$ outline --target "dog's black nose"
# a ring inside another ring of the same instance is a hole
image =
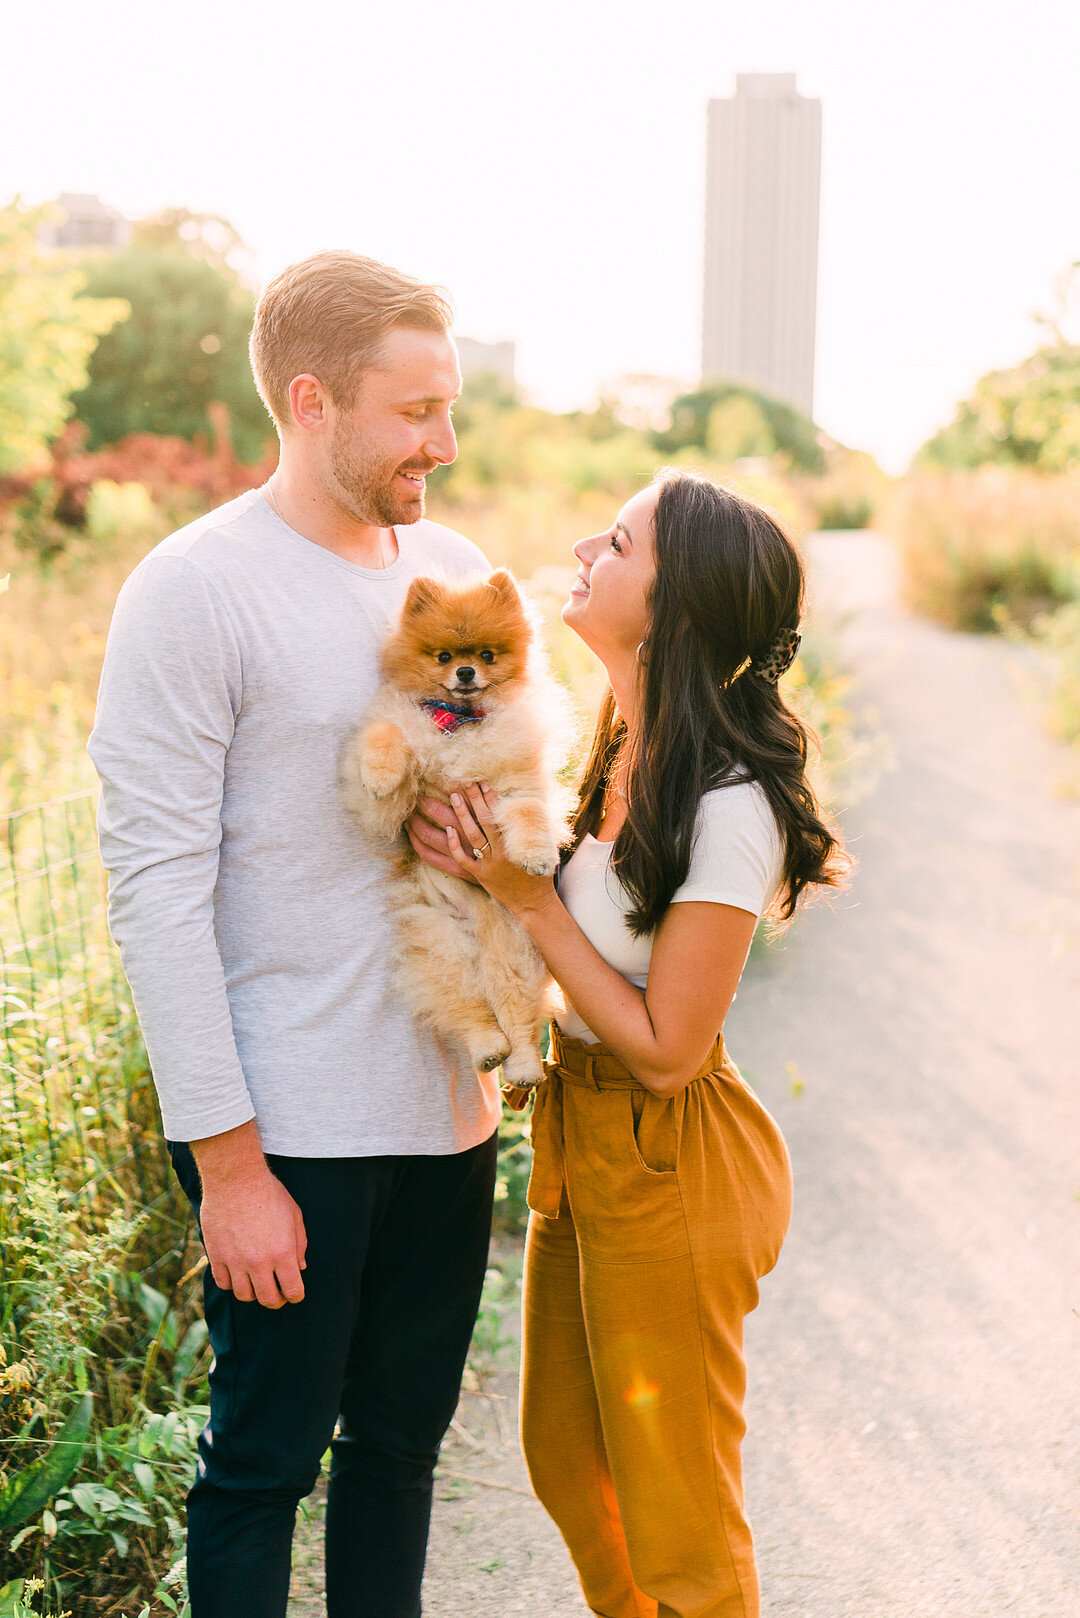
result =
[[[465,685],[471,684],[475,678],[475,671],[473,667],[469,666],[458,667],[456,671],[457,680],[460,684]]]

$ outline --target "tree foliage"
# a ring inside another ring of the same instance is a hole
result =
[[[1048,472],[1063,472],[1080,467],[1080,345],[1060,341],[1041,348],[1015,368],[990,372],[977,383],[971,397],[960,405],[953,421],[930,439],[917,456],[919,462],[952,470],[991,464],[1021,466]]]
[[[740,458],[768,457],[777,450],[775,434],[758,401],[740,394],[734,394],[712,406],[707,419],[705,447],[717,460],[729,464]]]
[[[826,469],[826,455],[815,423],[787,403],[741,383],[715,381],[678,396],[672,404],[669,427],[654,434],[654,443],[661,453],[672,456],[686,450],[708,451],[720,458],[736,459],[743,455],[782,456],[789,470],[820,474]]]
[[[580,493],[601,489],[622,497],[650,476],[656,460],[647,437],[619,423],[605,403],[595,410],[557,414],[524,403],[514,386],[493,372],[480,372],[468,378],[453,415],[459,451],[457,460],[438,474],[438,492],[456,502],[499,488],[556,485]]]
[[[1080,469],[1080,259],[1067,266],[1052,284],[1052,308],[1033,317],[1046,336],[1038,349],[1017,366],[988,373],[979,380],[970,397],[959,406],[954,420],[934,435],[917,454],[916,463],[955,471],[988,464],[1023,467],[1053,474]]]
[[[47,216],[47,210],[23,208],[17,201],[0,209],[0,475],[15,473],[42,460],[49,442],[59,433],[72,410],[71,395],[85,384],[90,360],[98,339],[126,315],[126,305],[113,297],[83,297],[88,278],[61,256],[47,252],[38,245],[37,232]]]
[[[92,450],[141,431],[209,441],[213,432],[208,407],[218,402],[227,408],[234,448],[243,461],[257,461],[272,430],[250,374],[247,346],[255,298],[228,261],[238,239],[225,222],[176,210],[138,227],[132,245],[123,253],[95,258],[87,263],[88,289],[94,296],[122,296],[130,306],[130,317],[108,334],[92,356],[87,384],[76,397],[75,408],[89,430],[88,446]]]
[[[162,210],[159,214],[134,223],[131,242],[134,247],[153,249],[177,249],[205,262],[235,281],[244,281],[240,266],[250,258],[249,250],[234,226],[222,216],[199,213],[181,207]]]

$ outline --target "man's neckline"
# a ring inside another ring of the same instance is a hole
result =
[[[320,553],[331,561],[355,575],[374,580],[389,579],[404,567],[404,550],[401,532],[398,525],[391,525],[397,550],[397,557],[388,566],[381,568],[370,568],[354,562],[334,551],[309,539],[286,522],[263,495],[260,489],[254,489],[251,494],[265,510],[270,519],[291,539],[311,552]]]

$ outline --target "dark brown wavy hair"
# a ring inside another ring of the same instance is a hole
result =
[[[806,583],[798,550],[779,522],[762,507],[698,475],[680,471],[662,472],[654,526],[655,578],[650,592],[647,636],[639,649],[639,727],[630,740],[610,689],[603,703],[580,785],[572,847],[600,827],[607,784],[620,753],[628,745],[627,817],[611,851],[614,868],[632,903],[627,922],[637,937],[653,931],[688,874],[700,801],[705,792],[748,779],[759,782],[776,817],[785,847],[783,873],[774,913],[782,922],[791,918],[806,888],[839,883],[848,863],[835,830],[823,819],[807,775],[808,754],[816,738],[773,683],[752,672],[782,631],[799,627]]]

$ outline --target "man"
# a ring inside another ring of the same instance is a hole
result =
[[[326,1527],[329,1618],[414,1618],[419,1612],[435,1460],[456,1401],[486,1264],[494,1174],[498,1087],[415,1028],[387,977],[390,926],[381,891],[381,861],[340,806],[337,776],[340,748],[375,690],[379,642],[415,574],[487,568],[473,544],[424,518],[425,476],[457,455],[449,411],[461,385],[446,303],[437,290],[352,253],[327,252],[285,270],[260,299],[250,345],[254,377],[280,434],[280,466],[264,489],[247,493],[166,539],[137,567],[120,593],[108,643],[90,752],[102,780],[99,836],[110,879],[110,915],[148,1047],[174,1166],[198,1214],[208,1258],[204,1302],[212,1346],[211,1412],[188,1505],[188,1572],[193,1618],[284,1618],[294,1517],[334,1432]]]

